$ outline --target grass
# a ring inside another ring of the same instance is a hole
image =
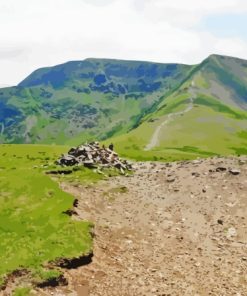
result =
[[[196,98],[194,102],[196,104],[207,106],[214,110],[214,111],[227,114],[227,115],[237,119],[247,119],[247,114],[243,112],[237,111],[232,108],[229,107],[213,98],[209,96],[204,95],[200,95],[200,97]]]
[[[101,180],[105,177],[109,177],[109,174],[103,174],[98,173],[98,171],[85,168],[86,167],[66,167],[62,168],[62,171],[68,171],[68,174],[50,174],[50,172],[57,172],[61,171],[61,166],[54,165],[50,165],[46,167],[47,173],[48,173],[60,182],[64,182],[69,183],[74,185],[83,184],[93,184]]]
[[[60,189],[58,184],[45,173],[50,167],[53,167],[53,161],[63,152],[67,151],[67,147],[57,146],[25,145],[0,145],[0,259],[1,263],[0,268],[0,282],[3,283],[7,275],[20,268],[27,269],[34,275],[39,274],[41,278],[48,279],[55,271],[40,271],[48,262],[56,260],[60,258],[74,258],[91,252],[92,248],[92,239],[90,232],[93,225],[89,222],[76,221],[72,220],[69,216],[63,213],[72,207],[74,199],[71,195],[64,192]],[[76,172],[76,176],[80,179],[86,182],[94,182],[102,177],[86,169],[81,171]],[[23,295],[20,289],[17,295]]]
[[[44,282],[50,281],[51,280],[56,279],[60,276],[62,275],[62,271],[55,269],[54,269],[36,268],[32,273],[33,281],[37,284],[41,284]]]
[[[188,105],[189,94],[185,92],[182,94],[173,94],[163,102],[155,112],[147,116],[140,126],[126,134],[106,141],[106,145],[113,141],[117,150],[121,156],[130,158],[141,161],[146,160],[173,161],[188,159],[193,159],[199,157],[209,157],[215,155],[227,155],[246,154],[247,138],[246,133],[247,117],[247,113],[241,110],[238,110],[228,106],[209,96],[199,95],[194,101],[194,108],[182,116],[177,116],[162,127],[159,136],[159,141],[158,146],[149,151],[145,151],[145,147],[149,142],[156,128],[167,118],[167,114],[184,110]]]
[[[27,287],[19,287],[21,288],[16,288],[14,292],[13,291],[13,296],[26,296],[30,295],[31,288]]]

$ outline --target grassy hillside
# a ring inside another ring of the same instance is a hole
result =
[[[76,145],[85,141],[96,140],[113,141],[118,145],[118,150],[125,156],[140,159],[176,159],[219,154],[239,154],[246,153],[246,142],[247,82],[247,61],[234,58],[216,55],[212,55],[198,65],[192,66],[173,64],[162,64],[145,62],[95,59],[90,59],[72,62],[48,68],[39,69],[26,78],[16,87],[0,89],[0,142],[7,143],[35,143]]]
[[[195,70],[184,86],[188,86],[191,81],[191,77],[195,82],[198,93],[202,93],[206,95],[210,95],[216,99],[227,105],[240,109],[247,110],[247,61],[235,58],[224,56],[216,55],[212,55],[195,68]]]
[[[81,61],[75,61],[49,68],[40,69],[34,72],[16,87],[0,89],[0,143],[14,143],[77,144],[86,140],[108,138],[116,134],[123,134],[133,127],[146,112],[164,95],[184,80],[191,68],[190,66],[174,64],[163,64],[143,62],[93,59]]]
[[[247,62],[242,60],[223,56],[212,55],[200,64],[193,68],[186,79],[169,95],[164,97],[149,113],[142,117],[141,124],[136,128],[126,134],[111,139],[115,144],[123,156],[130,157],[137,159],[154,159],[169,160],[188,159],[198,157],[204,157],[214,155],[247,154]]]
[[[92,240],[90,232],[92,225],[91,223],[72,220],[65,212],[73,207],[74,198],[60,189],[58,183],[52,180],[49,175],[44,173],[48,170],[57,168],[53,164],[54,160],[63,152],[67,151],[67,147],[57,146],[22,145],[0,145],[0,225],[0,258],[1,262],[0,271],[0,284],[3,284],[7,275],[18,269],[27,269],[31,274],[34,281],[39,282],[58,276],[61,272],[56,266],[52,269],[48,269],[46,266],[48,262],[62,258],[74,258],[91,252],[92,248]],[[73,182],[80,180],[90,182],[94,182],[102,177],[86,169],[82,169],[73,174]],[[70,176],[59,177],[68,181],[72,180]]]
[[[158,106],[157,110],[144,118],[140,126],[126,134],[112,139],[117,149],[123,156],[141,160],[150,159],[170,160],[191,159],[198,157],[204,157],[216,155],[243,154],[247,154],[247,112],[222,103],[214,97],[202,94],[196,94],[193,100],[193,105],[190,101],[192,94],[188,91],[182,94],[178,91],[168,98]],[[147,149],[149,144],[158,129],[156,144],[151,149]],[[187,108],[191,103],[191,109]]]

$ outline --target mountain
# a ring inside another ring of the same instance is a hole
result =
[[[198,65],[164,64],[147,62],[98,59],[87,59],[83,61],[75,61],[47,68],[38,69],[21,82],[18,86],[0,89],[0,141],[6,143],[36,143],[77,144],[86,140],[100,140],[113,141],[119,151],[124,155],[142,159],[159,158],[172,159],[221,154],[238,154],[247,153],[247,94],[247,61],[226,56],[212,55]]]
[[[58,144],[71,143],[77,143],[85,140],[106,138],[118,133],[126,132],[138,123],[139,119],[160,99],[161,95],[166,94],[183,81],[191,70],[190,66],[174,64],[165,64],[131,61],[125,61],[98,59],[89,59],[82,61],[75,61],[48,68],[38,69],[25,79],[16,87],[5,88],[0,90],[0,142],[15,143],[54,143]]]
[[[172,160],[176,159],[201,157],[206,156],[234,154],[247,154],[247,61],[234,58],[215,55],[212,55],[192,70],[186,80],[173,92],[162,100],[151,113],[143,117],[141,123],[137,128],[126,134],[112,139],[123,155],[133,157],[137,159],[168,159]]]

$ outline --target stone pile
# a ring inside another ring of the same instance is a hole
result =
[[[71,148],[66,155],[62,155],[57,162],[57,164],[64,166],[82,165],[89,168],[115,168],[119,169],[123,173],[127,170],[132,170],[131,164],[126,161],[119,158],[117,153],[113,151],[113,147],[112,143],[107,149],[104,145],[101,148],[98,142],[90,142],[92,143],[87,143],[79,146]]]

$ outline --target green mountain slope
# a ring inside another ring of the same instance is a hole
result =
[[[211,56],[200,65],[195,68],[189,76],[187,80],[182,83],[179,88],[161,102],[154,111],[142,119],[142,123],[134,130],[113,140],[120,150],[123,155],[141,159],[159,158],[164,159],[183,159],[222,154],[247,154],[247,85],[245,82],[247,78],[247,65],[246,61],[226,57],[216,56]]]
[[[200,93],[212,96],[224,103],[231,106],[242,109],[247,110],[247,61],[235,58],[223,56],[216,55],[212,55],[196,68],[193,75],[193,79]]]
[[[34,72],[17,86],[0,90],[0,141],[7,143],[48,143],[65,144],[78,143],[85,140],[107,138],[115,134],[126,132],[136,124],[145,112],[151,108],[155,102],[159,101],[160,96],[166,94],[183,81],[190,71],[191,66],[172,64],[161,64],[144,62],[92,59],[88,59],[84,61],[75,61],[49,68],[40,69]]]
[[[174,64],[165,64],[131,61],[96,59],[89,59],[82,61],[76,61],[52,67],[37,70],[15,87],[0,89],[0,141],[6,143],[36,143],[77,144],[86,140],[99,140],[114,141],[121,153],[125,155],[143,159],[155,157],[167,159],[193,158],[197,156],[205,156],[219,154],[239,154],[246,153],[247,117],[247,61],[225,56],[212,55],[198,65],[193,66]]]

